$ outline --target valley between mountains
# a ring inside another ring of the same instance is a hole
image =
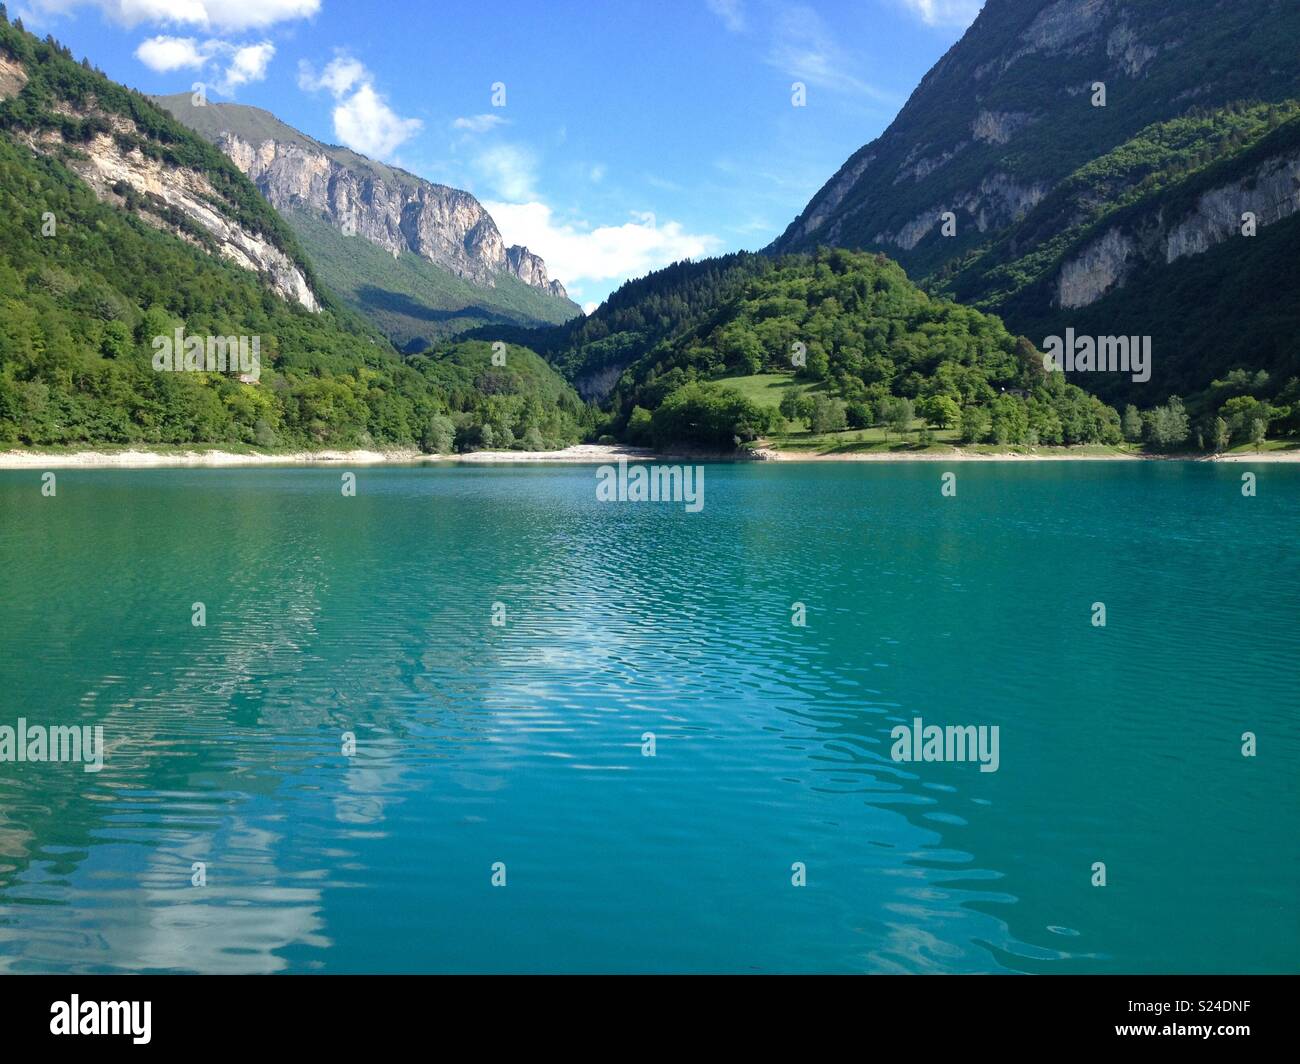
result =
[[[1197,0],[1176,6],[1142,0],[988,0],[975,23],[926,76],[884,134],[859,149],[766,248],[673,264],[627,283],[585,315],[535,249],[509,244],[476,197],[312,137],[262,109],[182,94],[150,98],[111,80],[56,42],[0,20],[0,446],[15,454],[313,456],[321,455],[600,457],[617,451],[747,457],[1292,456],[1300,440],[1300,55],[1300,8],[1280,0]],[[213,364],[212,339],[258,338],[258,369]],[[181,372],[158,371],[156,339],[196,337],[199,353]],[[1088,342],[1060,368],[1044,355],[1065,335]]]

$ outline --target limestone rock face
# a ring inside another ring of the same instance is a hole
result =
[[[18,93],[27,84],[28,76],[20,63],[0,52],[0,101]]]
[[[1128,142],[1149,126],[1179,118],[1192,106],[1215,109],[1246,99],[1274,102],[1300,97],[1300,54],[1284,45],[1300,28],[1300,7],[1291,0],[1184,0],[1180,3],[1137,3],[1132,0],[983,0],[978,15],[960,40],[934,65],[884,132],[852,155],[767,250],[774,253],[807,252],[820,245],[885,251],[917,277],[947,275],[975,249],[985,247],[1083,167]],[[937,218],[947,210],[960,216],[955,239],[940,241]],[[1266,46],[1254,35],[1267,26]]]
[[[1253,215],[1257,231],[1300,212],[1300,152],[1270,158],[1236,181],[1203,192],[1189,211],[1170,219],[1158,208],[1131,223],[1124,231],[1114,226],[1063,264],[1055,283],[1055,303],[1065,310],[1088,306],[1123,284],[1137,267],[1157,263],[1170,264],[1184,257],[1201,254],[1230,239],[1244,239],[1245,215]]]
[[[117,137],[118,133],[128,140],[139,132],[133,123],[119,116],[100,115],[112,125],[112,133],[100,133],[87,143],[76,145],[79,154],[65,158],[65,162],[103,200],[121,204],[125,200],[119,189],[128,188],[148,204],[140,210],[142,218],[162,228],[172,228],[147,205],[163,205],[174,209],[207,232],[221,256],[261,276],[275,293],[313,312],[320,311],[318,300],[301,268],[286,253],[259,234],[249,231],[217,207],[223,200],[204,173],[193,169],[170,165],[144,155],[137,147],[126,151]],[[28,146],[39,153],[54,153],[63,147],[61,134],[54,130],[24,137]],[[175,234],[194,243],[193,237],[180,229]],[[81,114],[65,107],[68,114]]]
[[[1209,191],[1200,196],[1195,210],[1171,228],[1165,242],[1165,262],[1173,262],[1185,256],[1203,253],[1218,243],[1242,235],[1243,215],[1252,213],[1259,228],[1274,224],[1300,211],[1300,153],[1267,160],[1247,178]]]
[[[527,284],[540,288],[562,298],[567,298],[567,292],[559,281],[549,279],[545,262],[522,245],[512,245],[506,252],[507,268]]]
[[[1117,286],[1121,285],[1136,263],[1136,245],[1133,239],[1116,228],[1112,228],[1083,250],[1081,254],[1064,265],[1057,281],[1057,302],[1062,308],[1073,309],[1090,305]]]
[[[217,145],[249,177],[277,210],[306,209],[321,214],[348,234],[360,236],[395,256],[407,250],[479,286],[494,287],[499,274],[505,272],[552,295],[568,298],[563,285],[549,278],[544,260],[521,246],[507,248],[493,219],[472,194],[372,164],[357,155],[355,166],[339,159],[338,153],[310,143],[269,139],[254,143],[228,131],[217,137]]]

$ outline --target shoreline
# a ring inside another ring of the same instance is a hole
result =
[[[226,468],[258,466],[321,465],[339,466],[441,464],[536,464],[541,463],[602,464],[624,458],[630,461],[668,461],[672,457],[643,449],[616,445],[579,444],[553,451],[480,451],[451,455],[429,454],[409,448],[387,450],[365,449],[333,449],[277,453],[235,452],[214,448],[199,448],[160,452],[141,449],[99,450],[90,447],[62,452],[13,449],[0,452],[0,470],[21,470],[25,469]],[[687,460],[684,455],[674,460]]]
[[[973,452],[956,448],[947,452],[868,452],[820,454],[764,448],[761,452],[765,460],[786,462],[1027,462],[1075,461],[1079,462],[1102,461],[1135,462],[1259,463],[1300,462],[1300,449],[1252,453],[1206,454],[1197,452],[1173,454],[1129,453],[1074,453],[1064,450],[1039,453],[1001,452]]]
[[[158,452],[131,448],[109,451],[90,448],[62,453],[16,449],[0,452],[0,470],[43,469],[230,468],[250,466],[448,464],[485,465],[534,464],[614,464],[621,458],[631,462],[927,462],[1172,461],[1246,463],[1300,462],[1300,449],[1215,455],[1197,454],[1071,453],[1062,450],[1043,453],[985,453],[955,449],[945,452],[854,452],[839,454],[819,454],[762,447],[734,454],[690,452],[672,453],[620,445],[580,444],[553,451],[481,451],[452,455],[427,454],[413,449],[334,449],[280,453],[239,453],[214,448]]]

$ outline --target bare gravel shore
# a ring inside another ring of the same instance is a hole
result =
[[[657,456],[649,451],[612,445],[592,445],[585,444],[552,451],[481,451],[458,455],[429,455],[413,449],[389,450],[333,450],[284,453],[236,453],[218,449],[166,452],[135,450],[56,452],[13,450],[0,453],[0,469],[121,468],[177,467],[222,467],[315,464],[345,465],[407,464],[427,462],[492,463],[524,463],[553,462],[602,464],[624,458],[630,461],[653,461]]]
[[[554,451],[480,451],[456,455],[428,455],[413,449],[388,450],[332,450],[283,453],[236,453],[217,449],[167,452],[136,450],[53,452],[18,450],[0,452],[0,469],[225,467],[315,464],[342,465],[413,464],[426,462],[476,464],[531,464],[542,463],[605,464],[624,459],[630,462],[683,462],[733,459],[790,462],[950,462],[1121,461],[1186,461],[1267,463],[1300,461],[1300,450],[1220,455],[1146,455],[1126,453],[1077,453],[1054,451],[1034,454],[1012,453],[998,454],[955,450],[939,452],[867,452],[823,455],[763,448],[732,456],[699,453],[665,454],[638,448],[604,444],[581,444]]]

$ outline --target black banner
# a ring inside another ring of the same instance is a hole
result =
[[[1286,1051],[1293,1041],[1295,978],[1212,976],[1075,977],[562,977],[322,976],[260,977],[150,976],[12,976],[0,980],[6,1046],[37,1052],[69,1047],[93,1052],[108,1046],[138,1051],[275,1049],[370,1050],[395,1038],[433,1047],[452,1039],[489,1053],[514,1046],[619,1050],[629,1045],[681,1047],[687,1034],[729,1045],[757,1043],[767,1051],[820,1053],[828,1039],[859,1038],[864,1052],[887,1037],[894,1055],[910,1046],[919,1054],[937,1048],[1088,1048],[1132,1043],[1137,1052],[1204,1048],[1222,1054],[1269,1047]],[[625,1030],[610,1043],[610,1023]]]

